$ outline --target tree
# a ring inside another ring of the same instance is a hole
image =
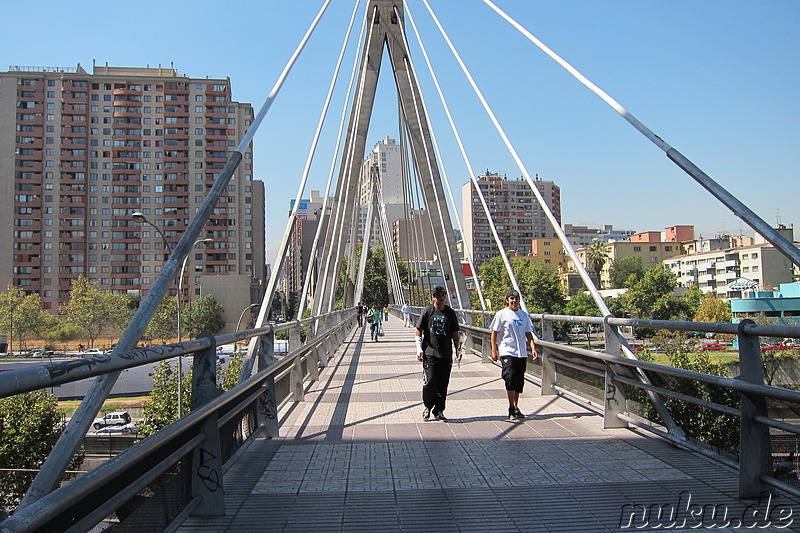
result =
[[[643,277],[644,271],[643,263],[641,258],[637,256],[626,256],[612,261],[610,268],[610,280],[612,288],[627,288]]]
[[[596,239],[590,245],[587,249],[586,257],[590,267],[596,275],[599,283],[600,283],[600,274],[609,257],[606,245],[602,240]]]
[[[511,265],[527,307],[530,313],[549,313],[558,314],[564,310],[565,298],[557,273],[551,265],[544,265],[525,257],[513,257],[509,258]],[[490,301],[492,310],[498,310],[505,306],[505,295],[511,287],[511,282],[501,257],[497,256],[480,266],[480,277],[484,284],[484,296]]]
[[[673,272],[661,265],[646,270],[642,279],[633,284],[623,296],[626,306],[635,317],[657,320],[667,320],[678,318],[687,312],[686,304],[674,296],[674,290],[677,286],[676,276]]]
[[[700,309],[702,300],[704,296],[703,291],[696,285],[691,285],[683,295],[682,298],[687,307],[687,315],[690,317],[694,317]]]
[[[51,451],[65,425],[57,410],[57,399],[44,390],[31,392],[0,399],[0,469],[21,469],[38,470]],[[30,484],[36,472],[1,471],[0,476],[0,506],[10,509],[16,507]],[[76,470],[83,461],[83,453],[81,449],[70,462],[69,469]]]
[[[194,338],[203,333],[215,334],[219,332],[224,328],[225,324],[223,316],[224,311],[224,307],[216,301],[212,295],[205,295],[196,301],[189,303],[182,312],[182,329],[186,338]]]
[[[731,310],[730,303],[725,301],[717,296],[714,292],[708,292],[703,297],[700,303],[700,307],[694,316],[694,321],[699,322],[714,322],[729,323],[731,320]]]
[[[38,293],[27,294],[20,288],[9,285],[6,293],[0,293],[0,329],[7,332],[12,339],[16,338],[19,351],[25,349],[27,337],[33,334],[37,334],[46,326],[50,324],[51,315],[43,310],[41,299]]]
[[[122,295],[117,295],[99,289],[96,284],[91,282],[85,276],[80,276],[74,281],[70,297],[70,301],[60,307],[61,313],[67,316],[69,320],[81,328],[89,340],[89,347],[93,347],[96,339],[116,324],[120,315],[125,312],[124,300]]]
[[[599,309],[594,300],[588,293],[580,292],[572,296],[572,297],[567,303],[565,309],[566,314],[574,316],[602,316]]]
[[[142,405],[142,421],[137,423],[137,430],[145,437],[155,433],[178,419],[178,377],[177,366],[173,367],[169,361],[161,361],[153,370],[153,387],[150,398]],[[191,392],[192,372],[190,371],[181,379],[182,391],[182,413],[189,413],[191,405]]]
[[[161,300],[155,310],[149,323],[142,336],[147,340],[158,339],[165,343],[169,340],[177,337],[177,296],[165,296]]]

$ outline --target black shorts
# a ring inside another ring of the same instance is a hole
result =
[[[525,371],[527,363],[527,358],[507,356],[501,358],[502,368],[501,375],[505,383],[505,387],[507,391],[514,391],[519,393],[523,393]]]

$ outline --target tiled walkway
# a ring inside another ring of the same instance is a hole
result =
[[[188,519],[180,531],[436,531],[556,531],[573,532],[606,531],[695,531],[709,528],[718,531],[745,530],[747,524],[735,527],[747,504],[763,511],[767,504],[736,500],[737,473],[719,464],[633,430],[604,430],[599,412],[565,399],[539,396],[539,386],[529,381],[519,404],[527,419],[518,423],[505,420],[507,406],[498,367],[471,355],[453,369],[447,406],[448,423],[422,420],[421,369],[414,356],[413,331],[393,316],[385,325],[386,335],[378,343],[370,342],[368,330],[357,330],[316,383],[309,384],[304,402],[282,411],[281,439],[255,441],[225,475],[227,517]],[[675,520],[642,522],[641,506],[634,522],[626,527],[630,514],[624,506],[637,504],[682,507]],[[688,497],[692,506],[711,504],[727,508],[728,528],[723,517],[695,520],[686,507]],[[785,532],[800,526],[800,503],[776,495],[771,504],[789,505],[794,519]]]

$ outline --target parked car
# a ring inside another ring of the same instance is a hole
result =
[[[84,357],[90,357],[102,355],[105,353],[101,350],[96,348],[90,348],[80,353],[82,354],[79,354]]]
[[[94,419],[93,426],[95,430],[110,426],[123,426],[131,423],[131,416],[126,412],[123,411],[119,412],[108,413],[101,418]]]
[[[572,334],[582,334],[586,331],[584,327],[579,325],[578,325],[571,327],[570,332]]]
[[[632,351],[637,352],[642,351],[644,347],[643,348],[643,344],[639,343],[629,343],[629,345]]]
[[[788,345],[784,342],[778,341],[768,345],[762,345],[760,350],[780,350],[793,349],[793,346]]]
[[[710,342],[712,343],[707,343],[695,348],[695,351],[722,351],[727,349],[717,342]]]
[[[125,425],[106,426],[95,430],[94,435],[127,435],[137,433],[136,428],[134,424],[130,423]]]

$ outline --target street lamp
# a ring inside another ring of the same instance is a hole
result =
[[[139,212],[135,212],[131,214],[132,221],[147,224],[154,228],[156,232],[160,235],[163,241],[168,253],[171,254],[171,248],[165,236],[161,230],[155,225],[149,221],[143,213]]]
[[[177,283],[177,325],[178,343],[182,342],[181,316],[182,282],[189,254],[184,258]],[[178,417],[182,418],[182,355],[178,355],[179,370],[178,377]],[[213,239],[208,238],[196,240],[192,245],[191,248],[202,242],[206,247],[214,244]],[[191,301],[191,295],[188,300]]]
[[[131,214],[131,219],[135,222],[143,224],[147,224],[154,228],[156,232],[160,235],[167,251],[171,256],[171,248],[164,234],[158,227],[148,220],[143,213],[138,211]],[[182,384],[182,361],[179,355],[178,390],[178,417],[181,418]],[[178,333],[180,343],[180,293],[176,296],[177,305]],[[179,280],[176,278],[176,287],[179,291]]]
[[[240,325],[247,311],[256,307],[260,306],[260,304],[258,303],[253,303],[244,309],[241,314],[237,322],[236,330],[235,331],[239,332]]]

